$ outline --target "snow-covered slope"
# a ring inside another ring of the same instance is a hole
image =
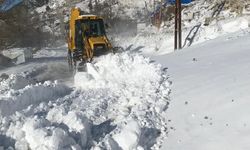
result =
[[[250,5],[249,1],[245,0],[240,1],[227,1],[223,3],[225,1],[217,0],[196,0],[187,6],[183,7],[182,16],[182,43],[183,47],[187,47],[210,40],[214,39],[221,36],[231,33],[243,30],[249,28],[250,17],[249,15],[250,9],[247,9]],[[147,26],[147,22],[138,24],[138,31],[136,35],[132,37],[120,36],[118,35],[115,39],[117,44],[126,48],[129,47],[150,56],[153,55],[163,55],[174,51],[174,16],[173,12],[169,12],[171,9],[171,7],[167,7],[164,15],[168,16],[170,19],[163,22],[161,28],[159,29],[153,26]],[[221,6],[221,10],[219,9]]]
[[[168,68],[170,78],[173,82],[172,89],[171,102],[165,117],[172,121],[170,124],[171,130],[161,150],[169,149],[174,150],[184,150],[188,149],[197,150],[219,150],[223,149],[230,150],[243,150],[250,148],[249,139],[250,120],[249,117],[249,104],[250,76],[249,72],[250,64],[249,44],[250,38],[249,32],[240,32],[221,37],[212,41],[206,42],[177,52],[172,54],[155,57],[156,60]]]

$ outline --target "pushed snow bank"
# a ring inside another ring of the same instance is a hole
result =
[[[114,139],[122,149],[127,150],[134,149],[138,147],[139,139],[141,132],[139,124],[136,121],[132,120],[133,121],[129,121],[127,125],[122,129],[120,133],[114,135],[113,137]]]
[[[166,135],[166,123],[161,114],[166,110],[168,103],[170,90],[169,87],[170,84],[167,80],[166,73],[162,70],[161,66],[154,63],[148,59],[138,54],[124,53],[119,54],[112,54],[97,58],[99,59],[94,65],[88,64],[87,67],[87,72],[80,72],[75,74],[75,84],[85,96],[81,97],[81,101],[76,102],[74,106],[87,105],[97,107],[96,110],[85,110],[89,119],[95,117],[94,122],[104,122],[110,119],[112,119],[116,127],[113,131],[106,135],[102,140],[98,141],[96,147],[102,148],[119,149],[119,148],[126,149],[133,149],[142,148],[147,149],[159,147],[161,140]],[[158,132],[155,134],[150,137],[142,135],[142,131],[146,134],[153,134],[153,132]],[[150,143],[143,143],[144,140],[153,141]],[[103,117],[96,118],[96,115],[100,115]]]
[[[168,78],[165,71],[158,65],[141,55],[128,53],[122,53],[120,54],[112,54],[96,58],[96,62],[92,65],[88,63],[88,72],[75,74],[75,82],[76,88],[72,90],[65,86],[56,82],[47,81],[39,84],[28,84],[31,80],[25,81],[26,77],[33,78],[42,73],[37,69],[35,72],[22,75],[12,75],[0,83],[6,89],[1,91],[0,104],[0,147],[6,148],[25,149],[51,149],[55,150],[72,149],[78,150],[85,149],[108,149],[112,150],[123,149],[156,149],[160,147],[163,140],[166,136],[167,128],[163,115],[168,106],[170,92]]]
[[[53,83],[49,81],[47,81],[43,84],[39,83],[34,85],[29,85],[22,89],[16,90],[15,90],[19,85],[20,84],[15,84],[14,89],[11,89],[0,96],[0,115],[4,116],[13,114],[15,111],[19,111],[32,104],[37,104],[43,101],[49,101],[57,98],[64,95],[68,94],[70,91],[70,89],[56,82]],[[25,80],[21,78],[21,80],[16,80],[22,82]],[[20,86],[25,84],[25,82],[20,85]]]
[[[6,78],[5,80],[3,79],[0,83],[0,93],[2,93],[6,91],[7,90],[13,89],[14,90],[18,90],[23,88],[31,83],[32,83],[32,81],[28,79],[23,75],[19,74],[13,75],[15,74],[11,74],[10,76],[6,75],[7,80]]]
[[[84,82],[81,82],[81,76],[82,72],[77,73],[75,77],[75,84],[77,87],[88,88],[109,88],[114,91],[121,90],[125,90],[133,91],[136,89],[141,89],[142,91],[135,92],[142,95],[143,90],[150,91],[154,93],[156,88],[159,87],[160,81],[162,77],[162,73],[161,66],[151,63],[149,59],[137,54],[137,55],[126,53],[123,54],[109,55],[103,57],[94,64],[94,66],[90,64],[87,65],[88,73],[85,77],[89,79]]]
[[[160,101],[162,99],[155,99],[154,95],[155,96],[168,96],[170,90],[169,88],[169,83],[166,79],[167,77],[163,71],[160,65],[152,63],[149,59],[138,54],[122,53],[124,54],[108,55],[103,57],[94,64],[94,66],[88,63],[87,68],[88,72],[80,72],[76,73],[75,78],[75,83],[76,87],[82,88],[83,90],[88,89],[108,89],[112,92],[117,94],[125,99],[120,102],[129,105],[135,105],[146,102],[153,103],[156,101]],[[164,109],[165,105],[157,106],[157,110],[161,111]],[[145,100],[145,96],[151,97]]]
[[[24,124],[22,128],[22,132],[25,136],[24,137],[25,141],[29,144],[30,149],[68,149],[66,148],[73,149],[81,149],[81,147],[85,147],[87,142],[90,130],[90,125],[87,118],[83,116],[82,112],[77,112],[71,111],[67,114],[63,111],[57,108],[53,108],[48,114],[47,118],[28,118]],[[80,145],[76,144],[76,141],[79,141]],[[68,131],[65,127],[69,127]]]

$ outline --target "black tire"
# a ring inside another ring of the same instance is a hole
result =
[[[68,50],[68,54],[67,58],[68,62],[69,70],[70,71],[72,72],[74,68],[73,67],[73,58],[70,50]]]

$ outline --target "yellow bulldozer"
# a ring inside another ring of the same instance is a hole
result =
[[[113,48],[106,35],[105,29],[105,25],[103,20],[104,19],[100,17],[95,15],[84,15],[82,11],[78,8],[72,8],[70,17],[68,25],[66,31],[67,31],[68,53],[68,62],[71,69],[74,67],[75,70],[78,66],[79,66],[86,63],[87,62],[91,62],[94,56],[98,56],[103,55],[110,52],[113,52]]]

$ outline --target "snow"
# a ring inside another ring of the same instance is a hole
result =
[[[116,35],[114,40],[117,45],[124,47],[124,52],[102,56],[94,59],[93,64],[86,63],[85,72],[78,72],[74,75],[69,72],[66,60],[67,50],[66,45],[55,48],[46,48],[34,54],[34,58],[20,65],[0,70],[3,75],[0,82],[0,149],[73,149],[77,150],[84,149],[98,150],[103,149],[145,150],[150,149],[170,149],[174,150],[189,149],[196,150],[249,149],[249,101],[249,75],[248,71],[250,66],[248,49],[250,40],[249,27],[249,17],[245,15],[239,15],[235,11],[224,10],[205,27],[204,20],[213,14],[212,8],[220,1],[215,1],[211,4],[204,1],[196,1],[183,10],[183,42],[194,26],[198,28],[197,32],[194,37],[193,42],[188,41],[184,49],[173,52],[173,22],[163,23],[161,30],[143,23],[138,26],[138,34],[134,36],[124,36]],[[113,10],[121,14],[121,8],[127,12],[119,17],[129,16],[133,18],[138,10],[144,8],[145,1],[120,1],[120,5],[114,6]],[[48,5],[53,9],[63,6],[65,1],[50,1]],[[73,4],[87,9],[87,1]],[[46,7],[36,8],[39,13],[45,12]],[[53,31],[49,26],[44,26],[45,31]]]
[[[50,8],[54,9],[60,7],[61,7],[66,3],[65,0],[50,0],[48,4],[50,7]]]
[[[136,36],[132,37],[122,36],[117,36],[114,41],[119,45],[123,47],[127,50],[142,53],[147,56],[163,55],[174,51],[174,37],[173,33],[174,29],[163,28],[159,30],[155,27],[142,27],[144,29],[138,29],[140,32]],[[244,16],[245,17],[230,18],[213,22],[209,26],[205,26],[198,22],[188,24],[184,26],[183,33],[182,42],[183,40],[183,46],[187,47],[191,45],[195,45],[206,41],[214,39],[221,36],[239,31],[243,31],[249,27],[249,18]],[[194,33],[195,26],[198,30],[197,32],[194,36],[193,40],[190,44],[190,40],[187,39],[193,36],[188,36],[190,32]]]
[[[140,128],[137,122],[132,120],[131,122],[130,120],[120,133],[115,135],[114,138],[114,140],[118,143],[119,147],[125,150],[136,149],[138,147],[140,132]],[[129,139],[131,140],[126,140]]]
[[[77,72],[75,76],[75,86],[82,90],[89,90],[95,94],[90,97],[94,102],[96,98],[101,97],[108,103],[106,110],[99,110],[97,115],[102,115],[98,119],[102,118],[103,113],[114,120],[114,122],[118,127],[115,132],[118,132],[112,136],[114,138],[107,138],[108,142],[105,146],[109,145],[113,149],[117,149],[117,144],[124,149],[130,149],[137,148],[139,145],[140,134],[143,128],[155,128],[162,132],[165,132],[166,127],[160,115],[166,108],[168,103],[167,98],[169,94],[169,82],[167,82],[166,77],[162,71],[160,66],[152,63],[147,59],[139,55],[132,55],[129,53],[122,53],[120,54],[103,56],[98,59],[94,66],[88,64],[87,67],[88,73]],[[129,137],[134,140],[124,143],[124,139]],[[89,115],[93,115],[91,110]],[[109,94],[105,96],[107,92]]]
[[[25,86],[25,87],[19,90],[11,89],[3,93],[1,93],[0,102],[0,114],[3,116],[10,115],[14,113],[16,111],[21,110],[26,107],[32,104],[36,104],[37,103],[46,101],[57,98],[63,95],[68,93],[70,90],[62,85],[57,85],[57,83],[52,83],[48,81],[43,84],[38,84]],[[23,85],[18,85],[12,87],[16,88],[19,88],[25,84],[28,84],[24,82]],[[24,81],[19,81],[19,83],[17,82],[19,84]]]
[[[61,58],[61,53],[57,50],[46,50],[46,49],[34,55],[34,61],[17,67],[22,68],[22,72],[18,69],[10,68],[9,72],[12,72],[7,79],[0,82],[1,89],[0,106],[0,134],[6,142],[0,142],[0,145],[5,148],[11,147],[17,149],[104,149],[106,148],[115,149],[121,148],[126,149],[141,149],[149,147],[160,147],[161,142],[165,137],[167,130],[166,122],[161,114],[167,107],[169,99],[170,89],[169,90],[170,83],[167,79],[166,72],[162,70],[161,66],[152,62],[148,59],[139,54],[135,55],[129,52],[124,53],[112,54],[96,58],[94,64],[87,64],[87,72],[78,72],[75,76],[75,83],[73,84],[70,78],[67,79],[70,86],[65,85],[64,82],[56,81],[45,81],[39,82],[39,77],[50,72],[47,66],[42,63],[36,63],[50,58],[54,58],[57,66],[61,60],[55,58]],[[142,144],[144,139],[152,140],[152,142]],[[145,134],[158,133],[146,138]],[[128,136],[131,140],[124,142]],[[16,70],[20,74],[13,74]],[[54,77],[58,75],[53,72]],[[44,75],[52,78],[50,75]],[[47,63],[49,66],[53,64]]]
[[[1,83],[0,81],[0,88],[1,86],[0,93],[2,93],[6,91],[11,89],[18,90],[23,88],[32,82],[33,81],[28,80],[24,75],[18,74],[17,75],[11,74],[7,79],[2,81]]]
[[[216,150],[223,149],[233,150],[234,149],[249,149],[250,146],[248,142],[249,136],[248,132],[249,128],[249,121],[248,117],[249,113],[249,73],[247,72],[250,66],[248,49],[249,47],[250,34],[245,32],[238,32],[201,44],[177,52],[172,54],[156,57],[156,60],[168,68],[170,78],[173,82],[172,89],[172,101],[166,114],[166,117],[172,120],[170,126],[173,127],[163,145],[162,149],[192,149],[196,150],[201,149],[207,150],[212,149]]]
[[[42,128],[49,124],[48,123],[47,121],[43,119],[39,120],[35,119],[31,119],[26,121],[22,129],[25,134],[25,140],[29,143],[29,147],[32,149],[64,149],[67,145],[72,144],[74,144],[74,140],[69,137],[68,136],[67,132],[66,132],[60,128],[49,128],[46,130],[43,129],[45,128]],[[72,145],[73,148],[74,145]],[[50,137],[49,135],[50,133]]]
[[[46,81],[42,79],[52,80],[60,77],[61,71],[67,72],[66,60],[62,59],[64,47],[52,49],[45,49],[34,55],[34,60],[26,64],[4,70],[6,72],[11,73],[8,78],[0,82],[1,89],[0,108],[0,138],[5,139],[0,144],[4,148],[12,147],[16,149],[125,149],[159,149],[162,145],[162,149],[240,149],[249,148],[247,131],[249,122],[247,118],[249,113],[248,104],[248,82],[249,74],[245,72],[249,69],[248,50],[250,37],[247,29],[185,49],[172,54],[151,56],[155,62],[134,51],[130,51],[114,54],[110,54],[96,58],[94,64],[87,64],[87,72],[77,72],[73,83],[69,77],[62,78],[68,81],[67,85],[60,81]],[[170,87],[169,76],[172,83],[171,103],[169,100]],[[141,50],[148,50],[146,46]],[[165,71],[168,70],[168,76]]]
[[[88,3],[87,3],[83,1],[84,2],[77,3],[75,6],[75,7],[80,8],[80,9],[85,11],[86,12],[90,12],[88,5]]]
[[[123,5],[129,6],[140,7],[144,7],[145,3],[145,1],[134,1],[128,0],[124,0],[119,2]]]
[[[46,6],[44,4],[44,6],[36,8],[35,11],[38,13],[42,13],[46,12]]]
[[[247,29],[249,27],[249,23],[247,19],[243,17],[242,18],[232,19],[227,21],[221,22],[223,21],[219,22],[220,26],[222,29],[224,31],[228,33],[236,32],[237,31]]]

